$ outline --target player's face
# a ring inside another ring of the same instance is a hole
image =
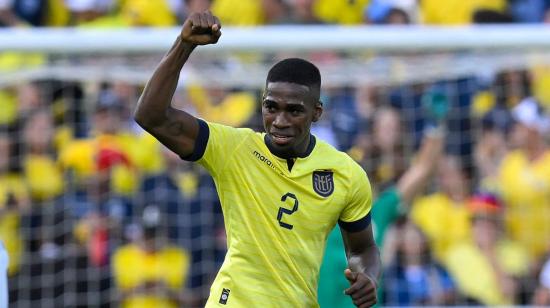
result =
[[[288,156],[298,155],[305,152],[309,143],[309,139],[311,123],[318,120],[322,112],[322,108],[314,93],[311,93],[309,87],[293,83],[281,82],[268,82],[266,88],[263,98],[262,107],[262,111],[264,127],[273,147],[281,154]]]

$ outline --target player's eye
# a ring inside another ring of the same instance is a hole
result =
[[[290,112],[292,116],[299,116],[303,114],[304,110],[305,109],[299,108],[293,108],[288,111]]]
[[[267,111],[271,113],[276,111],[277,108],[276,107],[274,103],[269,101],[265,101],[263,105],[264,105],[264,107]]]

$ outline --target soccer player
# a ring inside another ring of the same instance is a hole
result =
[[[183,159],[198,162],[207,169],[214,178],[222,206],[227,234],[228,250],[225,260],[211,288],[206,307],[253,307],[260,306],[317,307],[317,286],[320,266],[327,236],[337,222],[341,226],[349,268],[342,273],[351,284],[345,291],[358,307],[369,307],[376,303],[376,281],[380,272],[380,260],[370,224],[371,190],[367,175],[350,157],[311,135],[309,126],[320,118],[323,110],[320,100],[321,75],[315,65],[301,59],[286,59],[274,65],[268,73],[262,104],[262,113],[265,133],[256,133],[249,129],[233,128],[214,123],[207,123],[171,106],[171,99],[175,91],[181,69],[194,49],[199,45],[215,44],[221,36],[221,25],[218,19],[209,12],[192,14],[184,23],[180,36],[159,64],[141,95],[135,114],[135,121]]]

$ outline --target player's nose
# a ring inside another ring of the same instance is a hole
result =
[[[289,127],[290,126],[290,122],[289,122],[287,117],[285,113],[283,112],[279,112],[275,117],[274,121],[273,122],[273,126],[280,129]]]

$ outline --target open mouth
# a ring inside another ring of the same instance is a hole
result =
[[[274,143],[278,145],[285,145],[289,144],[292,140],[293,138],[292,136],[282,135],[274,133],[271,133],[271,138],[273,142]]]

